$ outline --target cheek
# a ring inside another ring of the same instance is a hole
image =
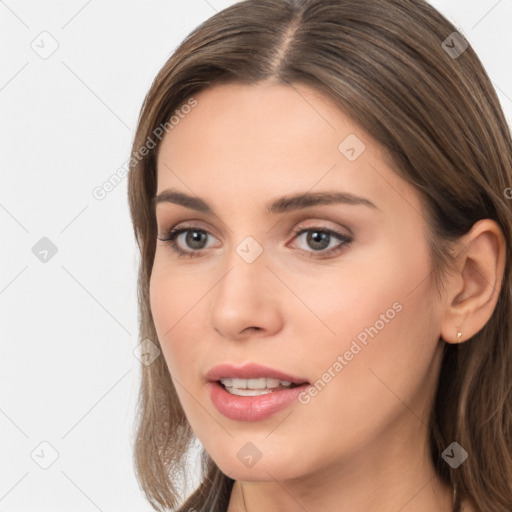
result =
[[[432,327],[433,293],[430,280],[431,274],[431,264],[427,244],[412,224],[408,230],[406,225],[401,232],[394,229],[381,236],[380,243],[361,251],[344,261],[342,272],[331,274],[328,291],[323,297],[318,292],[314,299],[325,323],[333,332],[330,338],[327,334],[322,338],[326,348],[334,345],[339,354],[351,349],[353,340],[357,342],[365,353],[377,352],[380,359],[383,355],[379,350],[385,350],[387,355],[382,361],[390,361],[399,353],[405,355],[414,344],[413,339],[426,339],[428,327]]]
[[[184,273],[178,271],[176,266],[169,265],[162,256],[156,255],[150,282],[150,306],[158,338],[171,375],[183,383],[190,381],[193,374],[192,364],[201,354],[201,344],[196,342],[205,336],[200,330],[198,318],[204,318],[205,313],[203,309],[209,303],[203,299],[208,290],[208,281],[196,277],[191,284],[191,277],[184,277]]]
[[[399,252],[400,245],[395,243],[379,252],[379,256],[365,266],[365,272],[350,272],[332,280],[333,291],[325,299],[335,301],[337,308],[326,308],[322,317],[336,335],[318,337],[316,349],[309,351],[308,360],[316,375],[314,396],[303,396],[305,409],[311,408],[306,414],[309,418],[317,418],[316,428],[323,433],[316,435],[315,439],[331,437],[334,444],[344,443],[342,439],[335,440],[336,433],[332,428],[333,423],[343,425],[344,439],[352,439],[354,447],[386,428],[394,418],[410,409],[412,415],[424,416],[422,411],[437,379],[439,358],[438,325],[433,292],[429,278],[430,264],[426,247],[421,247],[415,252]]]
[[[183,306],[183,301],[178,300],[179,295],[176,291],[176,281],[171,273],[167,272],[165,266],[160,263],[158,256],[156,256],[150,282],[150,301],[151,311],[155,326],[162,350],[170,371],[174,377],[180,366],[179,361],[181,357],[179,349],[180,345],[170,340],[177,340],[180,332],[179,318],[184,315]]]
[[[325,361],[322,356],[327,353],[331,357],[349,351],[354,340],[358,342],[362,350],[355,359],[369,363],[373,362],[370,354],[377,352],[381,361],[391,361],[397,353],[411,345],[411,335],[428,311],[431,299],[426,278],[429,274],[430,264],[426,247],[415,239],[416,249],[412,250],[403,233],[400,237],[387,233],[379,241],[345,257],[339,271],[333,271],[324,286],[303,286],[305,301],[324,323],[314,322],[316,331],[321,333],[316,342],[322,350],[311,350],[311,355]]]

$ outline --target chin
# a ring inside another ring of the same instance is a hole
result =
[[[235,480],[246,481],[260,481],[289,480],[299,478],[308,473],[308,468],[304,464],[298,465],[297,460],[300,450],[295,450],[295,455],[287,456],[281,453],[265,454],[263,449],[259,459],[254,447],[251,460],[249,443],[241,443],[242,448],[237,448],[234,454],[230,452],[229,456],[225,453],[220,456],[210,456],[222,472],[229,477]]]

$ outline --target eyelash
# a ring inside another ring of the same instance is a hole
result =
[[[307,256],[314,258],[325,258],[327,254],[328,257],[333,256],[345,248],[348,247],[353,240],[353,238],[349,236],[327,228],[303,228],[299,227],[293,231],[295,235],[294,240],[304,233],[311,232],[320,233],[324,233],[333,237],[342,242],[334,247],[326,251],[300,251],[307,253],[318,254],[322,256]],[[176,238],[181,234],[185,232],[192,231],[209,234],[208,231],[190,226],[170,229],[164,238],[157,238],[160,240],[167,243],[176,254],[180,257],[198,257],[203,250],[198,250],[186,251],[180,248],[176,242]]]

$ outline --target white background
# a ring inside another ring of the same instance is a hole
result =
[[[101,185],[127,160],[142,100],[158,70],[183,38],[202,21],[235,1],[196,0],[139,2],[115,0],[30,1],[0,0],[0,43],[1,159],[0,218],[3,242],[0,257],[1,356],[0,361],[0,427],[1,431],[0,512],[59,511],[150,511],[134,477],[132,456],[133,418],[140,364],[133,351],[138,344],[136,294],[137,253],[128,211],[126,178],[101,201],[91,195],[94,188]],[[438,0],[431,3],[450,19],[475,48],[495,86],[509,122],[512,117],[512,0]],[[33,246],[45,236],[57,247],[57,254],[42,263],[32,252]],[[31,46],[50,49],[52,44],[59,47],[49,58],[42,59]],[[59,456],[47,470],[37,465],[51,462],[53,448]]]

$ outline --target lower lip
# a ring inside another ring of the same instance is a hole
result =
[[[310,384],[305,384],[289,389],[284,389],[257,396],[244,396],[234,395],[226,391],[224,387],[218,382],[209,382],[208,384],[211,400],[219,412],[228,418],[237,421],[256,421],[263,420],[292,404],[298,397]]]

